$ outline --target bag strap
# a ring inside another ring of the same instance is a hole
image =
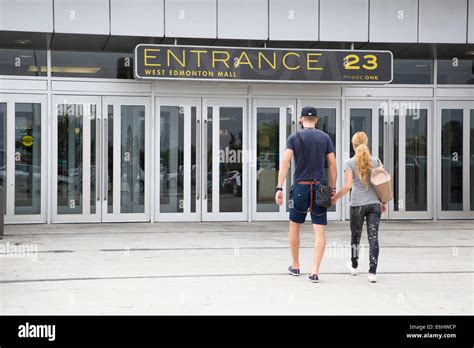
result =
[[[296,135],[300,143],[301,148],[307,165],[309,166],[310,162],[309,162],[307,154],[305,145],[301,135],[299,131],[298,132],[297,130]],[[315,179],[314,171],[313,170],[309,171],[312,173],[312,179]]]

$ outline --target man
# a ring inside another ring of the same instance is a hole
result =
[[[337,176],[336,161],[333,142],[327,134],[315,128],[318,120],[316,108],[312,107],[303,107],[299,121],[303,129],[299,131],[300,139],[296,134],[292,134],[287,141],[287,145],[279,171],[275,197],[276,203],[280,206],[283,202],[283,195],[282,188],[293,157],[295,156],[294,184],[291,190],[289,199],[290,209],[289,240],[292,257],[292,264],[288,269],[291,275],[300,276],[299,250],[300,240],[299,233],[301,224],[305,221],[308,209],[311,205],[311,217],[313,229],[315,234],[314,259],[309,279],[312,282],[319,283],[319,269],[326,245],[325,228],[327,224],[327,209],[316,204],[314,200],[318,183],[310,185],[314,181],[327,184],[324,166],[326,160],[328,161],[329,173],[329,182],[334,196]],[[306,153],[306,157],[302,147],[303,143]],[[310,196],[310,187],[314,189]],[[314,201],[310,204],[311,195]]]

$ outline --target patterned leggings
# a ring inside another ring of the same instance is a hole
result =
[[[359,206],[350,207],[350,217],[351,239],[351,259],[353,268],[357,268],[358,266],[359,253],[360,243],[364,218],[366,218],[369,244],[369,273],[377,274],[376,273],[379,252],[378,233],[381,215],[381,205],[378,203]]]

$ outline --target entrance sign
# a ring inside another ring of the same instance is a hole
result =
[[[393,54],[389,51],[337,50],[322,50],[244,48],[164,45],[158,45],[138,44],[135,49],[135,62],[134,73],[136,79],[195,80],[263,82],[350,83],[391,83],[393,74]]]

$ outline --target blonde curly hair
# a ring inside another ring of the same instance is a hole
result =
[[[368,188],[370,176],[373,168],[373,164],[372,157],[370,151],[368,147],[368,135],[364,132],[356,132],[352,138],[352,142],[355,152],[355,158],[354,156],[356,166],[360,179],[362,183],[366,189]]]

